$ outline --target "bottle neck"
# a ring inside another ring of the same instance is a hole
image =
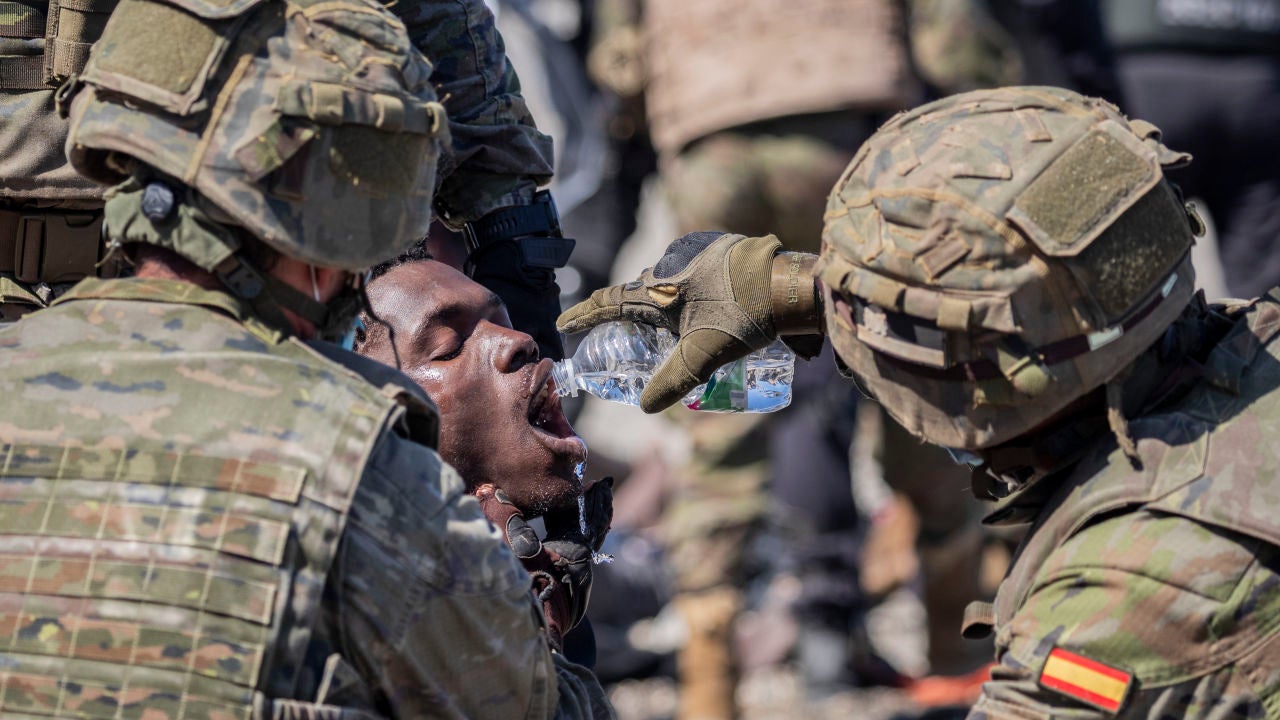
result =
[[[576,368],[571,358],[565,358],[552,364],[551,377],[554,383],[556,395],[560,397],[569,396],[576,396],[580,385]]]

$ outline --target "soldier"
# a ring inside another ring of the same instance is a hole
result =
[[[671,328],[681,335],[676,352],[645,389],[641,405],[649,412],[668,406],[721,364],[779,336],[829,334],[845,369],[911,433],[975,462],[974,491],[997,502],[987,522],[1032,524],[994,605],[971,606],[966,635],[994,629],[998,664],[970,717],[1264,717],[1280,709],[1280,522],[1276,520],[1275,451],[1266,441],[1270,419],[1280,411],[1280,352],[1273,343],[1280,325],[1280,292],[1224,307],[1194,296],[1189,251],[1200,224],[1162,175],[1190,159],[1163,146],[1156,126],[1124,117],[1109,104],[1053,87],[983,90],[938,101],[896,117],[865,143],[829,197],[822,256],[779,252],[778,240],[708,233],[683,236],[635,283],[601,290],[560,317],[565,332],[622,317]]]
[[[350,340],[366,268],[396,255],[426,232],[445,117],[429,82],[430,67],[411,45],[400,21],[369,0],[209,3],[194,0],[121,0],[79,84],[68,87],[70,161],[85,176],[110,184],[104,214],[109,248],[136,263],[136,279],[84,281],[50,306],[0,331],[0,395],[6,403],[0,428],[0,623],[4,640],[0,710],[6,715],[114,717],[611,717],[595,678],[550,651],[528,577],[454,473],[431,449],[438,425],[433,405],[405,376],[321,340]]]
[[[449,115],[451,141],[440,163],[436,210],[442,219],[465,236],[472,274],[512,306],[515,323],[535,336],[544,355],[558,357],[562,352],[561,340],[552,323],[560,305],[552,265],[562,265],[574,243],[562,238],[551,196],[536,190],[552,176],[552,140],[535,128],[490,13],[481,0],[412,0],[386,3],[406,24],[411,40],[433,64],[432,81]],[[102,187],[77,175],[64,156],[67,127],[55,110],[55,91],[61,82],[79,73],[117,0],[79,0],[47,3],[0,1],[0,199],[0,323],[44,306],[81,277],[116,274],[117,264],[100,260],[105,253],[100,239]]]

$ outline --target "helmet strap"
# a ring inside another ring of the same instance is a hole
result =
[[[1135,470],[1142,470],[1142,464],[1135,442],[1130,433],[1128,423],[1123,410],[1124,382],[1129,373],[1128,369],[1106,383],[1105,392],[1108,424],[1112,433],[1115,437],[1119,447]]]
[[[291,327],[284,310],[289,310],[309,322],[319,330],[324,327],[329,318],[330,308],[325,303],[316,301],[273,275],[262,273],[239,254],[235,252],[214,268],[214,273],[233,294],[249,303],[256,314],[273,326],[284,329]]]

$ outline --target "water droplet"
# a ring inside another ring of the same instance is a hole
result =
[[[591,539],[588,532],[585,515],[585,495],[578,495],[577,501],[579,512],[579,519],[580,531],[585,538],[587,536],[589,543]],[[613,563],[614,559],[612,555],[599,552],[593,549],[591,555],[591,562],[596,565]],[[578,468],[582,468],[582,464],[579,464]]]

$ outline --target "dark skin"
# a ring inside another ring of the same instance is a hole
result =
[[[359,347],[360,353],[391,366],[398,366],[432,397],[441,411],[440,456],[458,470],[473,492],[488,486],[502,488],[521,511],[532,516],[554,509],[576,509],[576,499],[584,489],[574,470],[586,457],[585,447],[565,418],[550,383],[550,360],[539,361],[537,345],[529,335],[513,330],[505,308],[498,296],[454,269],[435,261],[418,261],[395,267],[371,283],[367,291],[373,311],[394,330],[394,349],[387,329],[366,318],[367,338]]]

